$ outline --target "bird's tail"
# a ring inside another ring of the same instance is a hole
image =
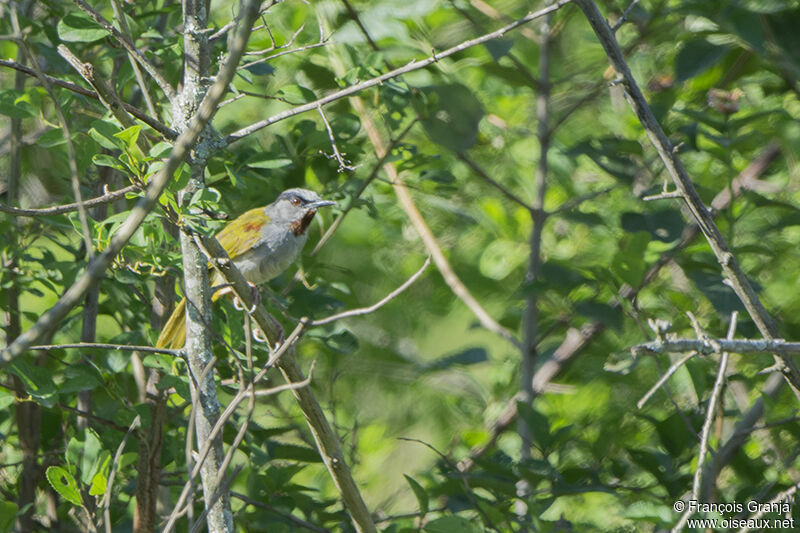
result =
[[[185,321],[186,299],[184,298],[179,303],[169,318],[156,342],[156,348],[178,349],[182,348],[185,342]]]
[[[186,300],[184,297],[179,303],[169,318],[160,335],[156,342],[156,348],[177,349],[182,349],[185,342],[185,320]],[[223,289],[215,292],[212,296],[213,303],[227,292]],[[216,276],[212,280],[212,286],[220,284]]]

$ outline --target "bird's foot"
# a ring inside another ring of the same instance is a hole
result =
[[[285,340],[285,333],[282,326],[276,321],[273,321],[275,327],[277,331],[277,340],[273,344],[272,349],[276,350],[282,345]],[[260,328],[254,327],[252,333],[253,339],[257,342],[269,345],[270,344],[269,340]]]
[[[248,314],[252,314],[261,302],[261,295],[256,285],[248,281],[248,286],[250,287],[253,304],[250,309],[245,310]],[[234,297],[233,304],[234,308],[241,311],[245,309],[238,297]]]

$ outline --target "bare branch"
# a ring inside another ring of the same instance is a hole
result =
[[[151,346],[129,345],[102,343],[95,343],[83,342],[81,343],[46,345],[40,345],[30,346],[30,350],[45,350],[68,349],[103,349],[119,351],[133,351],[149,353],[159,353],[177,357],[181,356],[182,351],[162,348],[155,348]]]
[[[716,405],[721,393],[726,373],[729,355],[727,351],[722,351],[718,371],[706,412],[706,417],[702,429],[697,465],[692,486],[692,500],[699,500],[700,483],[708,447],[708,441],[713,420],[716,413]],[[729,329],[726,338],[728,340],[732,340],[736,330],[738,313],[734,310],[731,315]]]
[[[639,1],[640,0],[632,0],[628,7],[625,10],[622,15],[619,19],[614,25],[611,29],[612,32],[616,33],[621,26],[626,22],[629,14]]]
[[[354,171],[357,167],[352,166],[349,161],[344,160],[337,146],[333,131],[323,111],[321,105],[317,109],[321,117],[328,134],[329,139],[331,143],[335,158],[339,164],[338,172],[342,172],[346,170]]]
[[[794,355],[800,353],[800,342],[789,342],[782,339],[738,339],[734,340],[722,339],[689,339],[667,338],[660,341],[654,341],[633,346],[630,351],[635,355],[641,355],[647,353],[666,353],[695,352],[706,355],[722,350],[740,354],[751,353],[769,354],[774,353],[784,356]]]
[[[370,306],[362,308],[349,310],[319,320],[311,321],[310,326],[317,326],[331,323],[338,320],[354,316],[362,316],[373,312],[382,307],[402,293],[418,279],[424,272],[430,264],[430,257],[428,257],[418,271],[414,273],[411,277],[381,300]]]
[[[106,533],[112,533],[112,527],[110,513],[110,507],[114,480],[120,462],[121,456],[130,435],[140,424],[140,417],[138,414],[134,419],[124,436],[115,453],[107,480],[106,488],[100,506],[103,510],[103,519]]]
[[[679,199],[683,198],[683,194],[677,191],[668,191],[657,194],[643,197],[642,198],[643,201],[652,201],[668,199]]]
[[[641,409],[643,406],[662,385],[688,360],[696,355],[697,351],[692,351],[685,355],[670,366],[670,367],[637,403],[637,408]]]
[[[27,209],[17,208],[0,204],[0,211],[11,215],[32,217],[56,215],[76,211],[79,206],[78,202],[46,208]],[[118,190],[108,192],[101,196],[83,202],[84,207],[88,208],[113,202],[124,197],[130,193],[140,191],[141,187],[137,185],[131,185]]]
[[[422,60],[415,60],[404,66],[372,79],[351,86],[335,92],[315,101],[279,113],[268,118],[241,129],[227,136],[225,142],[230,144],[257,131],[277,122],[302,113],[313,110],[319,106],[323,106],[335,101],[355,94],[367,88],[375,86],[395,77],[429,66],[445,58],[472,47],[492,40],[501,37],[510,31],[529,22],[559,9],[574,0],[559,0],[550,6],[527,15],[495,31],[461,43],[444,51],[436,53]]]
[[[132,126],[134,122],[124,109],[120,100],[114,91],[109,88],[102,79],[98,78],[95,74],[93,66],[89,63],[84,63],[72,53],[66,45],[60,44],[57,48],[59,54],[95,89],[99,97],[100,102],[109,110],[120,123],[125,128]],[[140,136],[137,140],[137,144],[144,154],[148,152],[148,147],[144,136]]]

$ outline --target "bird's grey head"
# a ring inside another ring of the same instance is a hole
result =
[[[266,215],[270,217],[270,223],[289,224],[296,236],[304,233],[311,222],[318,208],[335,204],[335,202],[322,199],[316,192],[301,188],[292,188],[281,193],[276,200],[265,209]]]

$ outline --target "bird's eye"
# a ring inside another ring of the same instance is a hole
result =
[[[302,200],[298,197],[296,196],[291,199],[291,203],[295,206],[299,206],[302,204]]]

